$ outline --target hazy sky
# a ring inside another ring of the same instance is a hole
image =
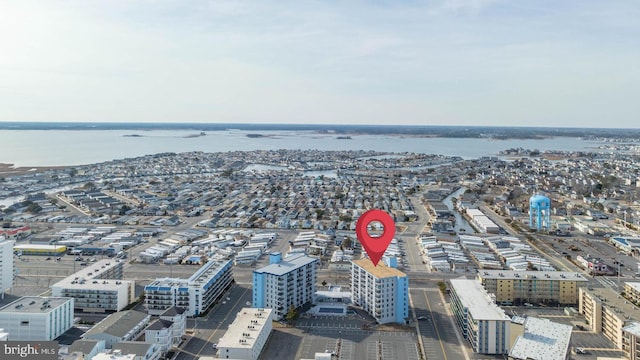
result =
[[[263,0],[199,1],[177,0],[119,1],[0,0],[0,121],[237,122],[264,123],[312,123],[559,126],[584,127],[640,127],[640,1],[590,0],[518,0],[348,1]]]

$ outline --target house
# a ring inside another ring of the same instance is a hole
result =
[[[163,313],[159,315],[160,319],[172,322],[172,346],[178,346],[181,342],[186,330],[186,311],[184,308],[174,307],[170,307]]]

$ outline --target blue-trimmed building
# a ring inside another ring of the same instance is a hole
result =
[[[369,258],[352,261],[351,274],[351,283],[352,299],[354,304],[360,306],[377,320],[379,324],[392,323],[404,324],[409,320],[408,279],[407,275],[395,268],[387,266],[381,262],[375,267]]]
[[[270,258],[270,264],[253,272],[253,299],[252,303],[254,308],[266,308],[273,309],[275,319],[279,320],[283,318],[291,307],[298,308],[304,305],[313,303],[316,289],[317,274],[316,270],[318,259],[301,254],[293,255],[283,258],[280,253],[271,253]]]
[[[222,260],[212,259],[201,267],[189,279],[171,278],[165,278],[157,279],[145,287],[145,305],[150,315],[159,315],[172,306],[185,309],[185,314],[190,317],[199,316],[205,312],[222,297],[233,281],[231,260]]]

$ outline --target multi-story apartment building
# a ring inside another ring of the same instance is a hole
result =
[[[313,303],[316,289],[317,274],[316,269],[319,259],[300,254],[291,255],[283,258],[280,253],[271,253],[270,258],[270,264],[253,272],[253,307],[274,309],[274,318],[278,320],[282,319],[292,307],[297,308],[307,304]]]
[[[625,282],[624,285],[624,293],[625,297],[635,304],[639,304],[640,306],[640,282]]]
[[[597,333],[601,333],[611,340],[618,349],[624,350],[625,342],[623,332],[623,328],[640,320],[639,312],[636,306],[623,298],[616,296],[614,292],[603,289],[597,289],[580,287],[579,292],[579,312],[584,315],[590,329]],[[630,328],[629,334],[633,333],[634,328]],[[630,346],[629,342],[626,346]]]
[[[519,271],[497,270],[479,270],[478,277],[487,292],[495,295],[497,303],[504,305],[526,303],[576,304],[578,301],[578,289],[579,285],[588,282],[581,273],[571,272],[549,271]]]
[[[2,237],[0,237],[0,297],[4,298],[4,293],[9,289],[13,288],[14,274],[14,255],[13,248],[15,241],[11,240],[6,240]]]
[[[497,306],[479,281],[470,279],[451,279],[450,283],[451,295],[451,309],[455,319],[464,336],[469,342],[476,353],[489,354],[507,354],[510,349],[510,319],[501,308]]]
[[[51,341],[63,334],[73,326],[74,311],[73,298],[46,297],[32,296],[25,296],[5,306],[0,309],[0,323],[4,329],[8,332],[8,340],[13,341]]]
[[[217,345],[219,358],[253,360],[257,360],[259,357],[263,348],[267,341],[272,330],[272,322],[274,318],[274,311],[269,309],[244,308],[240,310],[232,324],[230,324],[226,332],[220,339]]]
[[[220,299],[233,282],[231,260],[212,259],[205,264],[188,279],[172,278],[160,278],[145,286],[145,304],[149,314],[158,316],[171,307],[185,308],[186,315],[190,317],[199,316],[207,310]]]
[[[351,287],[353,303],[361,307],[368,312],[380,323],[399,323],[404,324],[408,319],[408,277],[402,272],[395,268],[386,266],[381,262],[375,267],[370,259],[361,259],[352,261],[351,274]]]
[[[622,348],[624,355],[625,359],[635,360],[640,359],[640,322],[633,322],[623,328],[622,329]]]
[[[52,295],[56,297],[71,297],[75,299],[74,305],[76,310],[80,310],[86,312],[112,312],[121,310],[134,301],[135,282],[131,280],[122,280],[124,263],[113,259],[105,259],[97,262],[83,269],[52,285]]]

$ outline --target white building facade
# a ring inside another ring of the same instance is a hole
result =
[[[4,293],[11,289],[13,287],[14,275],[14,255],[13,248],[15,241],[11,240],[5,240],[4,237],[0,237],[0,297],[4,298]]]
[[[402,272],[395,268],[387,266],[380,262],[375,267],[370,259],[362,259],[352,261],[351,272],[351,281],[352,299],[354,304],[360,306],[377,320],[380,324],[389,323],[397,323],[404,324],[409,319],[408,310],[409,306],[408,295],[408,277]]]
[[[184,308],[187,316],[191,317],[198,316],[206,311],[220,299],[233,282],[232,271],[232,260],[211,259],[188,279],[170,278],[157,279],[145,287],[145,305],[149,314],[154,315],[160,315],[169,308],[173,307]]]
[[[268,339],[272,329],[272,324],[275,312],[271,309],[243,308],[237,315],[233,323],[229,325],[228,329],[220,339],[217,346],[218,350],[218,357],[224,359],[257,360]]]
[[[71,297],[75,299],[75,308],[84,312],[98,313],[120,311],[134,301],[135,287],[134,281],[130,280],[122,280],[124,263],[116,259],[101,260],[79,271],[56,283],[51,287],[53,296],[60,297]]]
[[[73,326],[74,310],[74,298],[68,298],[27,296],[19,299],[7,305],[0,309],[0,323],[4,329],[8,332],[8,340],[13,341],[51,341],[58,337],[68,330]]]
[[[464,336],[469,341],[475,353],[488,354],[508,354],[510,347],[510,319],[501,308],[497,306],[478,280],[464,279],[450,279],[451,297],[451,307],[454,317]]]
[[[282,258],[280,253],[271,253],[270,258],[270,264],[253,272],[253,307],[274,309],[274,318],[280,320],[286,315],[290,308],[298,308],[304,305],[313,303],[316,289],[317,274],[316,270],[318,259],[301,254],[297,254]]]

